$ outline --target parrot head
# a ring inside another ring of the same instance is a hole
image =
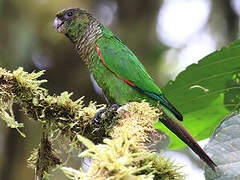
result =
[[[74,41],[78,39],[83,35],[86,30],[86,28],[88,25],[93,19],[93,18],[87,11],[77,8],[68,8],[70,9],[66,9],[59,11],[56,15],[53,26],[59,32],[64,34],[72,41]]]

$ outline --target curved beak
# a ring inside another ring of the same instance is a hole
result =
[[[63,33],[64,33],[64,26],[63,28],[64,21],[63,21],[57,17],[56,17],[54,21],[53,26],[58,32]]]

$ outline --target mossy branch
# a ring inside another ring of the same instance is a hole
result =
[[[73,93],[64,92],[59,96],[54,95],[52,96],[49,95],[47,90],[39,86],[43,83],[48,82],[45,80],[37,80],[43,73],[44,71],[28,73],[24,72],[22,68],[20,68],[12,72],[14,73],[9,72],[4,69],[0,69],[0,86],[1,94],[0,100],[1,106],[0,108],[1,116],[6,122],[8,126],[12,128],[16,128],[23,127],[23,125],[19,124],[15,121],[14,116],[12,112],[12,103],[19,103],[22,109],[29,118],[36,120],[50,127],[52,127],[51,130],[60,129],[62,134],[70,138],[74,138],[78,134],[85,136],[92,130],[90,125],[92,119],[94,115],[102,105],[98,106],[94,103],[90,103],[88,107],[84,107],[83,103],[82,98],[75,101],[71,101],[70,97]]]
[[[48,81],[44,80],[37,80],[45,71],[26,73],[21,67],[15,71],[10,72],[0,67],[0,117],[6,122],[8,127],[15,128],[23,135],[19,130],[24,125],[16,122],[12,108],[14,103],[19,104],[27,117],[35,120],[41,123],[43,127],[43,134],[39,149],[34,151],[29,159],[30,166],[37,168],[36,175],[43,180],[47,172],[58,165],[69,178],[74,179],[146,179],[183,179],[183,175],[178,172],[179,168],[175,166],[169,161],[157,156],[157,154],[148,150],[155,148],[151,145],[165,137],[154,129],[154,122],[159,116],[159,110],[151,107],[146,102],[138,103],[131,103],[118,109],[117,112],[110,109],[101,115],[101,121],[97,125],[93,120],[95,115],[100,109],[105,107],[105,105],[97,105],[91,101],[88,106],[84,106],[83,102],[83,98],[74,101],[69,98],[73,93],[63,92],[60,96],[54,95],[49,95],[48,91],[39,85]],[[57,156],[51,142],[48,137],[54,135],[58,138],[65,137],[73,144],[75,148],[83,150],[83,145],[88,148],[79,155],[83,157],[89,156],[93,159],[93,163],[87,173],[82,170],[75,170],[71,168],[67,168],[60,165],[62,161]]]

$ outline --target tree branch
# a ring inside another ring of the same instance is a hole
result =
[[[75,101],[70,99],[72,93],[64,92],[59,96],[49,94],[47,89],[41,87],[41,84],[47,82],[46,80],[37,80],[45,71],[26,73],[22,67],[12,72],[10,72],[0,67],[0,116],[7,124],[10,128],[15,128],[24,136],[19,130],[24,125],[18,123],[15,119],[12,106],[15,103],[19,104],[27,117],[35,120],[41,123],[43,128],[43,136],[38,151],[34,151],[29,159],[30,166],[37,168],[36,174],[40,179],[44,179],[49,170],[55,167],[59,166],[68,177],[72,179],[79,179],[83,178],[90,179],[117,178],[130,179],[137,179],[141,178],[148,179],[182,179],[183,175],[178,172],[179,168],[175,166],[169,161],[150,151],[156,149],[153,145],[167,136],[154,129],[154,124],[160,114],[159,110],[151,107],[145,102],[140,103],[132,102],[118,109],[117,112],[109,109],[100,116],[99,124],[93,123],[94,115],[106,105],[97,105],[91,101],[88,106],[84,106],[82,97]],[[79,149],[83,151],[83,144],[87,149],[81,153],[81,157],[91,157],[94,163],[90,166],[90,170],[86,172],[65,167],[61,165],[62,160],[58,158],[52,145],[53,137],[55,135],[55,139],[64,137],[70,141],[69,146]]]

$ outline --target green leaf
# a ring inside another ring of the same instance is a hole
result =
[[[240,126],[240,115],[236,113],[233,114],[225,118],[221,123],[219,127],[217,127],[212,137],[206,147],[204,148],[209,155],[211,155],[212,160],[217,164],[216,172],[213,172],[209,167],[205,167],[205,176],[206,180],[218,180],[222,179],[227,180],[239,179],[240,175],[240,170],[239,172],[240,166],[240,131],[239,132]]]
[[[214,129],[226,115],[234,110],[239,109],[240,101],[240,40],[237,40],[227,47],[225,47],[207,56],[198,62],[198,64],[193,64],[187,67],[187,69],[182,72],[177,76],[175,81],[171,81],[163,88],[163,92],[166,96],[184,116],[183,124],[196,140],[201,140],[209,137],[212,133]],[[176,149],[185,146],[173,133],[169,133],[172,142],[169,148]],[[160,129],[166,132],[166,128],[162,128]]]

